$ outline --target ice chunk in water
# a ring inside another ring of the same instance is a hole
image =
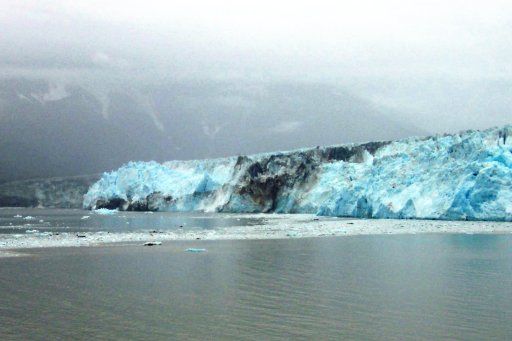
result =
[[[184,251],[189,252],[205,252],[208,250],[204,248],[188,248]]]

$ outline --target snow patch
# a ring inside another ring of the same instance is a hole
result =
[[[30,96],[35,99],[41,103],[60,101],[70,96],[66,89],[64,84],[54,84],[50,83],[47,93],[31,93]],[[28,99],[25,95],[24,97]]]

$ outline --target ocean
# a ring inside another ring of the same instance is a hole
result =
[[[163,242],[161,246],[144,247],[139,243],[114,243],[91,247],[36,248],[21,250],[24,256],[0,258],[0,340],[329,340],[511,340],[512,334],[512,235],[492,234],[423,234],[367,235],[337,237],[242,240],[176,240]],[[189,214],[176,221],[177,228],[185,222],[198,228],[216,228],[195,223]],[[243,224],[265,224],[251,216]],[[144,213],[136,213],[133,217],[145,218]],[[191,248],[204,252],[186,252]]]

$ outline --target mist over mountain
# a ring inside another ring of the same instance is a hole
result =
[[[314,1],[260,1],[251,4],[229,1],[122,1],[6,0],[1,8],[0,71],[0,180],[94,173],[117,168],[128,160],[164,160],[208,158],[340,143],[395,139],[408,136],[458,132],[467,129],[484,129],[510,123],[512,102],[511,31],[512,5],[510,1],[494,0],[467,5],[460,1],[414,1],[394,0],[383,2],[318,0]]]
[[[290,149],[310,146],[397,138],[426,133],[409,122],[398,122],[393,119],[393,113],[354,96],[335,86],[318,83],[260,82],[227,82],[213,81],[167,82],[137,87],[115,86],[96,92],[86,85],[22,78],[0,80],[0,181],[31,178],[86,174],[113,169],[130,160],[158,160],[211,158],[224,156]]]

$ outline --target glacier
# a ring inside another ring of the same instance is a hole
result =
[[[106,173],[84,194],[83,207],[89,209],[100,208],[143,211],[188,211],[254,213],[310,213],[325,216],[369,218],[468,220],[512,221],[512,141],[508,137],[512,131],[512,125],[479,131],[472,130],[455,134],[438,135],[429,137],[301,149],[293,151],[271,153],[206,160],[172,161],[162,163],[152,162],[130,162],[115,171]]]
[[[85,175],[40,179],[20,180],[0,183],[0,207],[34,207],[57,208],[82,208],[84,195],[92,185],[100,179],[101,174],[94,174],[92,175]]]

